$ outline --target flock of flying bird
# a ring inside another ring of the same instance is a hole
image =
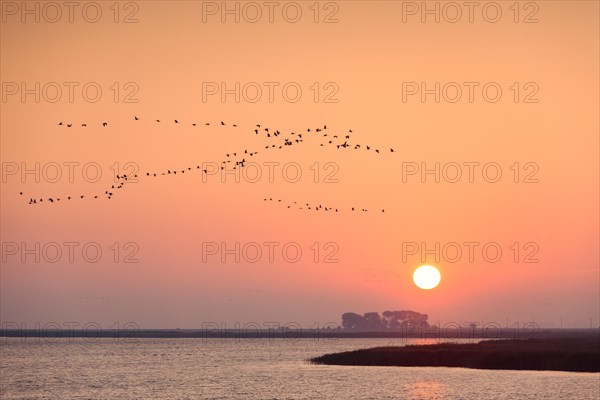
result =
[[[286,208],[292,208],[293,206],[299,209],[302,209],[318,211],[320,210],[327,211],[337,212],[341,211],[337,208],[325,206],[321,204],[317,205],[308,203],[300,204],[294,200],[292,204],[288,204]],[[264,198],[264,201],[274,202],[281,203],[282,201],[281,199],[275,200],[272,198]],[[352,207],[350,211],[359,211],[353,207]],[[369,211],[363,208],[359,210],[363,212]],[[385,212],[385,210],[381,208],[381,212]]]
[[[316,137],[320,139],[320,147],[334,146],[338,149],[346,149],[351,148],[358,150],[362,148],[380,154],[380,148],[373,148],[368,145],[350,144],[352,129],[345,134],[330,134],[326,125],[318,128],[307,128],[305,132],[291,132],[286,135],[278,130],[274,130],[257,123],[253,130],[254,134],[276,142],[265,145],[264,150],[280,149],[302,143],[309,137]],[[149,171],[144,174],[136,174],[130,177],[126,174],[116,175],[117,183],[112,185],[102,196],[110,200],[116,191],[123,188],[131,178],[156,177],[189,173],[194,170],[208,174],[206,169],[201,169],[200,165],[179,169],[168,169],[164,171]],[[247,157],[252,157],[258,154],[258,150],[250,151],[246,148],[244,151],[225,153],[226,159],[221,162],[220,169],[224,170],[228,164],[233,165],[232,169],[243,168],[248,161]],[[308,203],[299,203],[295,201],[286,207],[307,210],[340,212],[340,208],[318,205],[312,205]],[[89,198],[98,199],[100,195],[87,196],[80,195],[76,196],[68,196],[62,199],[71,200]],[[29,204],[44,203],[44,198],[29,198]],[[61,202],[61,197],[50,197],[45,200],[50,203]],[[61,121],[57,126],[72,128],[74,124]],[[217,126],[227,126],[226,122],[220,121]],[[102,128],[110,125],[106,121],[101,123]],[[180,120],[174,119],[173,124],[181,124]],[[87,123],[80,123],[81,128],[87,127]],[[134,115],[134,121],[141,121],[138,117]],[[161,123],[161,119],[155,119],[154,123]],[[359,211],[358,208],[351,207],[351,211]],[[200,125],[194,122],[190,125],[195,127]],[[204,126],[210,126],[211,122],[205,122]],[[263,201],[274,201],[271,197]],[[394,149],[389,147],[389,152],[393,153]],[[238,128],[237,124],[232,124],[233,128]],[[363,207],[360,212],[368,212]],[[281,203],[282,199],[276,202]],[[20,192],[21,197],[24,192]]]

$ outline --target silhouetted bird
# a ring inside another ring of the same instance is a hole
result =
[[[140,119],[136,116],[134,116],[135,121],[136,120],[138,120]]]
[[[226,124],[222,121],[220,122],[222,126],[223,126]]]
[[[179,121],[175,119],[174,121],[175,123],[179,123]]]
[[[104,127],[108,125],[107,122],[103,122],[102,126],[103,124],[103,128]]]
[[[67,128],[68,126],[69,128],[73,125],[71,124],[67,124]]]

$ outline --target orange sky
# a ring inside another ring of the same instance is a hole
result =
[[[532,321],[545,326],[582,326],[599,325],[599,173],[599,9],[597,1],[536,1],[538,9],[521,2],[517,24],[511,2],[499,2],[503,13],[498,23],[487,22],[478,7],[470,24],[466,7],[458,23],[408,14],[412,2],[371,1],[321,2],[317,24],[311,2],[298,2],[303,14],[296,24],[285,21],[283,7],[293,16],[290,3],[278,3],[270,23],[266,6],[259,22],[251,23],[241,2],[239,24],[229,15],[221,22],[221,2],[161,1],[122,2],[117,24],[111,2],[99,2],[102,12],[99,22],[86,22],[79,2],[70,24],[67,7],[54,24],[52,7],[40,1],[40,23],[33,14],[22,15],[21,2],[2,1],[1,60],[2,255],[0,306],[2,322],[97,322],[103,326],[133,321],[141,327],[199,327],[204,322],[297,322],[303,325],[339,320],[341,313],[410,309],[430,314],[430,321]],[[258,163],[264,176],[256,183],[202,175],[196,172],[129,183],[111,198],[90,199],[110,188],[113,164],[132,163],[141,174],[217,162],[245,149],[260,151],[252,160]],[[473,263],[465,252],[459,261],[426,259],[442,271],[441,286],[428,292],[415,288],[411,272],[421,263],[418,256],[402,257],[407,242],[433,244],[479,242]],[[360,150],[320,146],[322,138],[306,136],[305,142],[279,150],[263,149],[270,139],[253,134],[257,124],[287,133],[327,126],[329,135],[345,135],[352,129],[350,144],[363,144]],[[273,264],[265,253],[258,263],[221,261],[219,255],[202,258],[203,243],[246,244],[280,242]],[[429,89],[456,81],[464,91],[457,103],[403,94],[403,82],[424,82]],[[412,174],[402,181],[403,167],[463,165],[463,178],[455,183]],[[263,88],[262,97],[254,104],[245,97],[207,95],[202,89],[212,82]],[[36,244],[60,243],[64,253],[57,263],[35,262],[31,254],[23,263],[21,242],[32,249]],[[104,255],[96,264],[83,259],[80,247],[89,242],[97,243]],[[65,165],[58,183],[50,183],[51,164],[78,163],[72,183]],[[503,173],[498,183],[488,183],[481,174],[481,165],[497,162]],[[103,174],[99,182],[91,183],[82,178],[81,165],[97,162]],[[287,208],[291,202],[330,205],[344,210],[338,213]],[[286,261],[280,251],[285,243],[298,243],[304,252],[297,263]],[[284,163],[297,163],[303,174],[297,184],[286,181],[280,171]],[[497,243],[504,253],[497,263],[486,261],[480,251],[485,243]],[[484,100],[481,88],[490,81],[502,89],[502,97],[495,103]],[[92,81],[103,90],[101,99],[93,104],[85,98],[81,88]],[[302,89],[298,102],[287,101],[280,88],[289,83]],[[20,176],[23,165],[32,169],[37,161],[46,172],[36,184],[34,175]],[[336,243],[338,263],[324,263],[327,242]],[[62,197],[61,203],[28,205],[29,197]],[[123,263],[128,241],[137,244],[136,263]],[[337,183],[324,183],[327,162],[337,167]],[[31,93],[22,98],[21,83],[35,92],[35,82],[40,82],[39,103]],[[523,183],[531,169],[524,164],[535,162],[537,183]],[[80,243],[70,264],[64,242]],[[466,163],[479,163],[472,182],[468,182]],[[271,183],[266,176],[271,162],[280,162]],[[466,82],[475,82],[474,100],[469,102]],[[538,263],[522,262],[534,247]],[[521,249],[516,263],[511,247],[516,241]],[[316,242],[321,249],[316,263],[311,245]],[[137,103],[124,102],[135,87]],[[514,183],[514,163],[519,163],[519,183]],[[319,183],[314,183],[314,163],[319,163]],[[269,101],[268,82],[274,82],[273,102]],[[535,103],[523,102],[536,87]],[[66,82],[75,82],[72,103]],[[335,102],[323,101],[336,87]],[[121,249],[116,261],[112,245],[116,242]],[[539,23],[522,23],[530,13]],[[202,14],[216,4],[217,15]],[[365,149],[365,145],[381,149],[380,155]],[[137,23],[122,23],[130,13]],[[339,22],[323,23],[329,14]],[[84,193],[87,199],[65,201]],[[55,103],[55,86],[63,88]],[[14,256],[10,242],[20,244]],[[370,211],[351,213],[351,207]],[[315,82],[320,90],[315,103]],[[515,103],[515,82],[520,90]],[[264,197],[284,202],[263,202]]]

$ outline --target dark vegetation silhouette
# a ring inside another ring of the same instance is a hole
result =
[[[342,314],[342,328],[346,330],[394,330],[409,326],[428,327],[428,315],[408,310],[400,311],[384,311],[381,316],[376,312],[368,312],[361,316],[361,315],[351,312]]]
[[[444,343],[425,345],[412,345],[400,347],[379,347],[325,355],[311,359],[311,363],[333,365],[375,366],[432,367],[457,367],[481,369],[536,370],[546,370],[584,372],[600,372],[600,337],[596,334],[585,337],[573,337],[518,340],[488,340],[477,343],[460,344],[456,343]]]

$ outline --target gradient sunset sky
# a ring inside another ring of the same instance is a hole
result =
[[[99,2],[102,13],[98,23],[88,22],[81,14],[86,2],[80,2],[70,23],[66,7],[57,23],[49,22],[55,12],[40,1],[40,22],[27,13],[23,23],[20,2],[2,2],[0,45],[2,96],[0,125],[2,169],[1,214],[2,251],[0,307],[2,323],[96,322],[103,327],[131,321],[144,328],[199,328],[203,322],[256,322],[339,323],[341,313],[411,309],[430,315],[430,322],[493,321],[501,324],[533,321],[545,327],[599,326],[599,4],[595,1],[545,1],[519,4],[518,23],[510,2],[501,2],[502,17],[495,24],[482,17],[483,1],[469,23],[467,8],[457,23],[407,13],[407,2],[377,1],[320,2],[317,20],[313,2],[297,2],[303,14],[295,24],[284,19],[280,2],[270,23],[267,7],[256,23],[220,12],[222,2],[160,1],[121,2],[117,17],[109,2]],[[203,181],[201,172],[152,179],[144,176],[116,192],[113,198],[91,199],[113,185],[111,165],[131,163],[139,175],[224,160],[225,154],[247,150],[260,151],[251,159],[262,166],[263,178],[258,182],[221,182],[217,174]],[[418,255],[402,256],[408,242],[428,244],[479,242],[471,263],[465,248],[459,261],[426,259],[443,273],[440,286],[430,291],[416,288],[411,273],[423,263]],[[67,166],[57,184],[29,175],[9,174],[10,168],[68,162],[99,164],[103,175],[98,183],[87,182],[76,167],[74,181],[69,183]],[[203,243],[280,243],[273,264],[265,253],[258,263],[202,256]],[[456,183],[413,175],[402,179],[407,165],[480,163],[471,183],[465,175]],[[9,242],[33,248],[37,244],[79,242],[73,263],[65,252],[57,263],[9,254]],[[426,83],[428,88],[457,81],[464,91],[457,103],[418,94],[403,98],[409,82]],[[264,90],[258,102],[202,93],[208,81],[231,88],[256,81]],[[283,132],[305,133],[306,142],[278,150],[264,150],[270,139],[254,134],[256,124]],[[272,183],[264,176],[269,162],[298,163],[303,175],[297,183],[286,182],[278,168]],[[304,132],[325,126],[329,135],[351,135],[350,144],[361,143],[362,149],[338,149]],[[51,84],[47,93],[21,95],[22,83],[32,90],[38,81],[41,87],[55,81],[64,91],[55,103]],[[502,178],[494,184],[482,178],[481,165],[494,162],[502,168]],[[82,259],[81,246],[97,242],[104,254],[96,264]],[[281,255],[282,245],[297,242],[304,252],[297,263],[288,262]],[[487,243],[497,243],[504,253],[498,263],[485,260],[480,249]],[[84,99],[81,88],[92,81],[102,88],[102,96],[95,104]],[[344,209],[338,213],[287,208],[294,201]],[[490,81],[503,89],[498,102],[484,100],[480,89]],[[280,88],[291,81],[303,91],[297,103],[285,99]],[[130,241],[137,246],[136,263],[123,263]],[[60,203],[29,205],[29,198],[61,197]],[[324,262],[329,242],[335,243],[337,264]],[[335,168],[337,182],[324,183],[327,162]],[[473,103],[463,82],[477,82]],[[65,82],[77,82],[72,103]],[[265,82],[277,82],[272,103]],[[321,249],[316,263],[310,247],[316,242]],[[534,248],[536,263],[522,262]],[[116,263],[111,246],[116,242],[120,250]],[[520,250],[516,263],[511,247],[516,242]],[[523,182],[532,171],[537,182]],[[521,173],[514,183],[514,163]],[[314,182],[314,163],[321,173]],[[85,200],[63,200],[84,194]],[[352,206],[369,212],[350,212]],[[315,82],[320,91],[315,103]],[[515,83],[520,91],[515,103]]]

